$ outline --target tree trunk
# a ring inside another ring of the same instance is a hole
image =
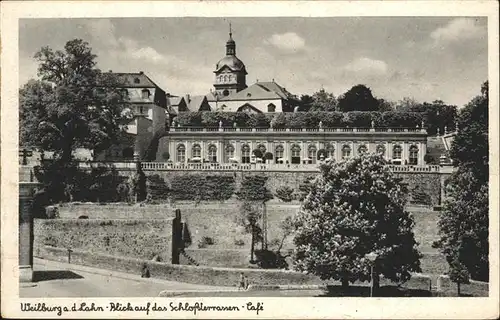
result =
[[[461,296],[460,287],[460,282],[457,282],[457,296],[460,297]]]
[[[251,248],[251,257],[250,262],[253,263],[254,261],[254,243],[255,245],[254,236],[255,233],[252,227]]]
[[[277,250],[278,254],[282,248],[282,247],[284,243],[285,238],[286,240],[287,235],[284,235],[281,240],[280,244]]]
[[[377,296],[379,290],[380,284],[380,277],[378,273],[374,267],[374,270],[372,275],[372,279],[373,293],[372,291],[373,296]]]

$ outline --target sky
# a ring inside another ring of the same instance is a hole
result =
[[[338,96],[357,84],[368,85],[375,97],[396,101],[408,96],[421,102],[439,99],[461,107],[479,94],[481,85],[488,77],[488,54],[487,19],[471,17],[342,17],[312,18],[288,17],[222,18],[171,18],[21,19],[19,25],[19,81],[21,86],[30,79],[37,77],[37,62],[33,57],[42,46],[49,46],[55,50],[62,49],[67,41],[77,38],[87,41],[97,56],[97,67],[104,71],[123,72],[144,72],[165,91],[174,95],[207,94],[213,87],[215,63],[224,57],[230,21],[237,47],[236,54],[247,66],[247,85],[260,81],[275,81],[297,96],[314,93],[322,88]]]

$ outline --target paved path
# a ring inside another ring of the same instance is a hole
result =
[[[144,279],[137,275],[64,263],[40,259],[35,259],[34,266],[36,286],[20,285],[20,297],[157,297],[161,291],[167,290],[172,291],[176,290],[185,291],[216,291],[235,290],[231,287],[219,287],[193,284],[171,281],[150,278]]]

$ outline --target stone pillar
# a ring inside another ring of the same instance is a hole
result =
[[[174,264],[179,264],[180,250],[181,252],[182,246],[182,230],[181,213],[180,209],[176,209],[175,212],[175,217],[172,222],[172,231],[171,254],[171,263]]]
[[[40,186],[40,184],[36,182],[19,182],[19,282],[33,282],[33,242],[34,238],[33,231],[33,211],[31,205],[36,188]]]
[[[426,144],[424,142],[420,142],[419,145],[419,165],[425,165],[425,159],[424,159],[426,152]]]

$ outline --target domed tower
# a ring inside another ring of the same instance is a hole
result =
[[[216,91],[220,97],[227,96],[242,90],[246,88],[246,76],[247,74],[244,63],[236,57],[236,44],[232,37],[231,25],[230,28],[229,39],[226,43],[226,56],[219,61],[216,65],[214,86]]]

